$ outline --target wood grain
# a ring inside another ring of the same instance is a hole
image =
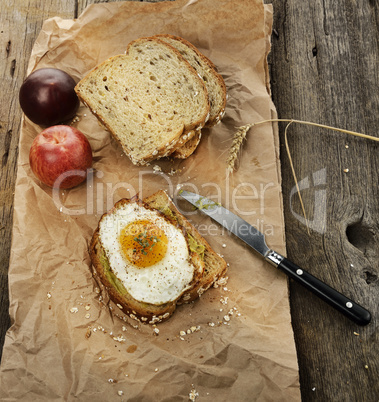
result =
[[[378,328],[379,306],[379,235],[378,178],[379,156],[377,143],[330,131],[293,124],[288,129],[289,145],[310,225],[309,234],[304,221],[284,145],[284,125],[280,125],[282,174],[288,256],[296,263],[370,310],[373,316],[372,323],[365,327],[356,326],[295,283],[290,283],[292,319],[298,354],[302,397],[304,401],[377,401],[379,393],[379,333]],[[274,0],[274,32],[272,38],[272,51],[269,58],[273,99],[280,117],[317,122],[377,136],[379,131],[378,108],[379,104],[378,77],[378,3],[374,1],[340,0],[306,0],[302,2],[291,0]],[[1,163],[0,190],[0,351],[9,325],[7,277],[11,239],[13,196],[16,172],[21,111],[18,104],[18,90],[25,76],[27,64],[33,44],[45,19],[54,16],[76,18],[88,4],[101,2],[89,0],[34,0],[29,2],[4,0],[0,16],[0,72],[2,80],[2,99],[0,103],[0,151]]]
[[[379,162],[378,143],[334,132],[292,124],[288,130],[288,140],[298,181],[303,184],[302,196],[310,223],[310,233],[308,234],[296,193],[292,194],[294,183],[287,155],[283,146],[281,157],[288,257],[333,287],[365,306],[373,315],[372,324],[362,328],[353,324],[295,283],[290,284],[292,318],[298,355],[302,396],[305,401],[377,401],[379,390],[378,331],[379,295],[378,166]],[[274,1],[274,23],[273,48],[270,58],[270,68],[273,99],[280,117],[311,121],[377,136],[379,129],[378,110],[379,102],[378,79],[378,3],[339,0],[324,1]],[[284,124],[280,130],[282,146],[284,143]]]

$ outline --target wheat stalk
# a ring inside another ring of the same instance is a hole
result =
[[[291,119],[270,119],[258,122],[245,125],[237,128],[237,132],[235,133],[231,147],[229,151],[229,155],[227,161],[227,168],[228,174],[233,172],[235,170],[235,166],[242,144],[246,137],[248,132],[252,127],[263,124],[278,122],[286,122],[290,124],[295,123],[303,124],[331,130],[363,138],[368,139],[379,142],[379,138],[356,132],[325,125],[306,121]]]
[[[229,155],[227,159],[227,176],[235,170],[236,162],[242,146],[243,141],[246,139],[248,131],[254,126],[268,123],[281,122],[287,122],[284,134],[285,144],[287,153],[290,163],[292,173],[295,183],[301,206],[306,223],[308,234],[309,232],[309,227],[307,218],[297,179],[287,139],[287,130],[292,123],[296,123],[308,125],[331,130],[355,136],[379,142],[379,138],[356,132],[342,129],[321,124],[305,121],[290,119],[268,119],[270,120],[265,120],[255,123],[249,124],[239,127],[234,136],[233,142],[229,151]]]
[[[256,124],[247,124],[247,125],[239,127],[237,131],[234,136],[232,144],[229,151],[229,155],[227,159],[227,173],[228,175],[233,172],[243,141],[246,139],[247,133],[251,127],[255,125]]]

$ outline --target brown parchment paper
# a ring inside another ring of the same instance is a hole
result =
[[[77,20],[50,19],[46,21],[32,51],[28,73],[37,68],[52,66],[65,70],[77,81],[94,66],[110,56],[124,52],[128,43],[135,38],[161,33],[179,35],[192,42],[215,63],[225,80],[229,96],[225,117],[220,125],[205,131],[196,153],[184,161],[162,160],[145,167],[135,167],[84,106],[78,111],[78,121],[71,123],[87,135],[93,149],[94,164],[86,182],[74,189],[54,192],[37,181],[29,169],[28,156],[31,141],[42,129],[25,118],[22,123],[14,212],[14,222],[9,279],[11,327],[6,336],[1,368],[0,393],[1,400],[46,401],[185,401],[189,399],[203,401],[285,401],[300,399],[297,361],[291,324],[286,277],[265,262],[252,251],[200,213],[193,211],[176,197],[180,187],[211,196],[263,230],[270,246],[280,252],[285,253],[277,129],[269,124],[255,127],[245,142],[237,171],[229,179],[226,175],[226,158],[236,127],[251,122],[269,119],[276,114],[269,93],[269,81],[266,57],[270,47],[272,8],[257,0],[179,0],[174,2],[152,3],[126,2],[90,5]],[[100,217],[118,198],[131,196],[138,192],[144,197],[162,188],[167,191],[211,245],[229,263],[227,283],[211,289],[193,304],[180,306],[170,320],[157,326],[159,333],[154,332],[154,328],[123,317],[122,312],[112,305],[112,314],[90,273],[87,246]]]

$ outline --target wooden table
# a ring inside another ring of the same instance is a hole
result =
[[[304,221],[284,143],[285,122],[280,127],[284,209],[286,226],[287,252],[289,258],[335,288],[368,308],[372,314],[372,322],[366,327],[357,326],[295,283],[290,283],[290,296],[293,326],[298,355],[302,398],[306,401],[379,401],[379,179],[379,143],[347,134],[294,123],[288,128],[288,141],[309,222],[309,234]],[[269,58],[273,99],[280,117],[315,122],[379,137],[379,94],[378,43],[379,5],[377,1],[329,0],[282,1],[274,0],[274,29],[272,37],[272,51]],[[0,351],[9,324],[7,275],[11,240],[13,203],[21,112],[18,101],[18,92],[25,75],[28,60],[34,42],[45,19],[54,16],[76,18],[88,4],[100,2],[96,0],[34,0],[27,2],[20,0],[3,0],[0,17],[1,68],[0,139],[1,174],[0,179],[1,213],[0,234]]]

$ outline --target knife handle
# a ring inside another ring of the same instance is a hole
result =
[[[310,274],[286,258],[271,250],[265,259],[285,273],[291,278],[298,282],[306,288],[357,324],[363,326],[368,324],[371,320],[371,313],[365,309],[323,282]]]

